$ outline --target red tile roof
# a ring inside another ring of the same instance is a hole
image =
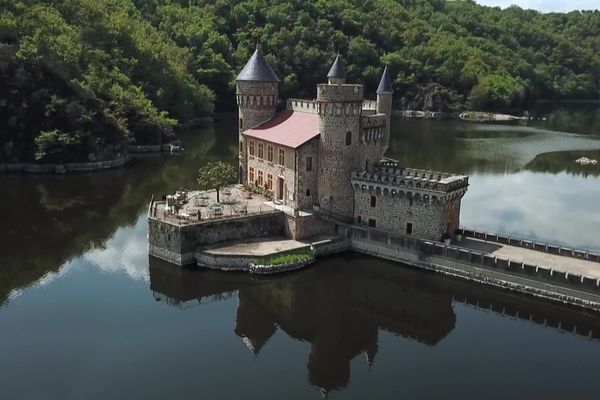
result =
[[[311,139],[319,135],[318,118],[317,114],[286,110],[276,115],[270,120],[256,127],[243,132],[244,135],[293,148],[297,148]]]

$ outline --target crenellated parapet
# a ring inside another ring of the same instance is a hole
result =
[[[263,82],[239,81],[236,84],[236,98],[238,105],[242,108],[260,109],[263,108],[274,109],[277,102],[277,82]]]
[[[292,111],[296,111],[310,113],[314,114],[318,113],[318,105],[317,101],[313,100],[299,99],[288,99],[286,109]]]
[[[269,108],[269,109],[275,106],[277,101],[277,96],[265,95],[241,94],[236,95],[237,99],[238,106],[243,107],[253,108],[254,109]]]
[[[331,102],[323,103],[325,102],[317,102],[317,114],[324,116],[360,116],[362,111],[359,103],[353,103]]]
[[[462,198],[468,189],[468,176],[454,175],[437,172],[405,168],[385,162],[376,167],[373,172],[357,171],[352,172],[351,180],[354,190],[367,191],[375,195],[394,196],[401,198],[405,197],[417,201],[446,204]]]
[[[385,115],[363,115],[361,118],[361,125],[360,144],[367,145],[384,145],[385,134],[386,130],[386,123],[387,123]]]
[[[375,100],[364,99],[363,102],[362,108],[366,111],[371,111],[374,113],[376,113],[377,107],[377,101]]]
[[[322,102],[360,102],[359,107],[362,109],[363,96],[364,92],[364,88],[362,85],[354,84],[341,84],[337,85],[325,84],[317,84],[317,101]]]

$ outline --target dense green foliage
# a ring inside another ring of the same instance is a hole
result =
[[[217,201],[218,203],[220,200],[220,190],[224,187],[236,183],[238,176],[236,169],[233,165],[220,161],[213,161],[215,162],[210,162],[201,167],[198,172],[198,183],[200,188],[204,190],[209,190],[216,189]]]
[[[235,73],[240,70],[258,41],[281,81],[280,97],[297,96],[314,97],[314,84],[322,82],[337,50],[346,62],[349,81],[365,83],[368,94],[374,91],[384,64],[388,64],[394,81],[397,107],[440,108],[447,104],[482,109],[512,109],[536,99],[599,99],[600,87],[600,11],[545,14],[513,7],[504,10],[479,6],[471,0],[312,0],[0,0],[0,162],[37,160],[42,162],[109,158],[122,151],[124,143],[154,144],[171,135],[175,122],[193,119],[215,109],[233,110]]]

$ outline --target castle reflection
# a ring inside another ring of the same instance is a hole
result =
[[[235,334],[257,355],[279,328],[291,337],[312,344],[307,366],[309,382],[325,392],[346,386],[350,380],[350,361],[358,355],[364,355],[370,367],[377,356],[379,331],[383,330],[433,347],[446,337],[455,327],[456,317],[453,306],[458,302],[597,339],[600,335],[600,322],[596,316],[514,294],[490,289],[389,263],[381,260],[351,253],[322,260],[313,267],[300,272],[265,278],[238,274],[180,269],[156,259],[150,258],[151,289],[157,300],[163,300],[176,307],[183,308],[220,299],[237,294],[239,301],[236,318]]]

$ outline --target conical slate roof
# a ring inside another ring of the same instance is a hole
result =
[[[393,89],[388,70],[387,65],[384,69],[379,85],[376,92],[379,93],[393,93]]]
[[[279,82],[279,79],[265,59],[257,45],[256,50],[239,74],[236,79],[238,81],[251,81],[274,82]]]
[[[334,78],[345,79],[346,77],[346,73],[343,64],[340,59],[339,53],[338,53],[327,75],[328,78]]]

